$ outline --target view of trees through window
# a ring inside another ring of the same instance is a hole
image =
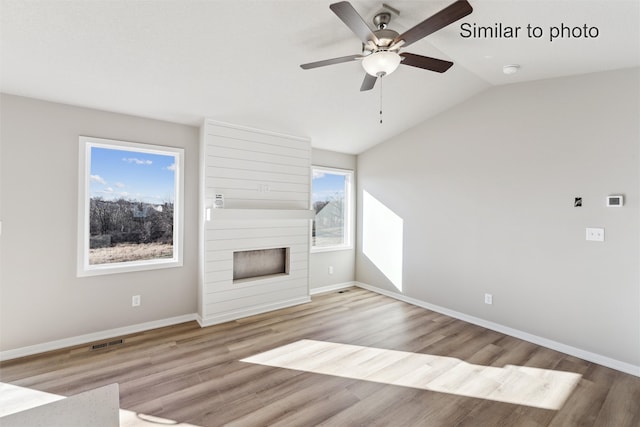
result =
[[[98,197],[90,199],[90,240],[89,261],[90,265],[117,262],[123,262],[162,258],[173,258],[173,203],[152,204],[124,199],[112,200],[105,200]]]
[[[312,193],[312,208],[315,214],[312,226],[312,247],[323,248],[344,246],[349,244],[348,225],[348,200],[350,188],[351,172],[320,168],[313,168]]]
[[[89,265],[93,265],[174,258],[174,209],[176,182],[176,155],[172,153],[165,154],[151,151],[124,149],[120,147],[92,146],[90,150],[89,203],[88,208],[89,212],[89,255]]]

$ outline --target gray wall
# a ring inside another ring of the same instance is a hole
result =
[[[353,282],[355,275],[355,244],[354,249],[325,252],[318,252],[310,254],[310,275],[309,279],[311,291],[319,288],[351,282]],[[352,170],[356,170],[356,156],[352,155],[317,149],[312,149],[312,165],[329,167]],[[328,273],[330,265],[334,268],[332,276]],[[354,184],[354,192],[356,187]]]
[[[1,349],[8,350],[120,327],[155,321],[196,312],[197,266],[198,128],[52,103],[2,94],[1,102],[0,217],[2,221],[2,234],[0,239]],[[181,147],[185,148],[185,194],[184,267],[81,278],[76,277],[76,244],[78,189],[78,135]],[[141,295],[142,305],[136,309],[131,307],[131,295]]]
[[[355,280],[393,292],[399,292],[362,251],[362,220],[368,216],[360,207],[364,190],[403,219],[403,295],[634,365],[640,366],[640,256],[639,165],[640,69],[630,69],[496,87],[358,156],[358,244]],[[605,227],[605,243],[585,241],[585,227]],[[627,197],[623,208],[606,208],[605,196],[622,193]],[[484,292],[493,294],[494,305],[484,305]],[[575,196],[583,197],[584,207],[573,208]]]

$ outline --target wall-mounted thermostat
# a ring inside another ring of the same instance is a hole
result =
[[[219,209],[225,208],[224,207],[224,198],[223,194],[215,194],[214,204],[214,208]]]
[[[607,206],[610,207],[622,207],[624,203],[624,197],[621,195],[609,195],[611,196],[607,196]]]

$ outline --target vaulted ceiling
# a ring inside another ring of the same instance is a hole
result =
[[[1,21],[1,92],[199,126],[204,117],[311,138],[314,147],[357,154],[493,86],[591,72],[640,66],[640,0],[564,0],[542,1],[518,0],[469,0],[474,10],[470,15],[410,46],[406,51],[453,61],[455,65],[443,75],[403,65],[369,92],[358,91],[365,72],[357,61],[310,70],[301,70],[302,63],[360,53],[362,44],[329,8],[330,1],[306,0],[144,0],[136,1],[114,0],[2,0]],[[385,0],[401,14],[393,17],[389,27],[401,33],[453,2],[436,0]],[[487,32],[470,37],[460,26],[466,23],[465,28],[502,26],[521,27],[517,37],[488,37]],[[372,28],[372,17],[384,7],[381,1],[354,1],[350,2]],[[562,38],[550,39],[550,28],[564,26],[572,29]],[[502,66],[516,63],[522,67],[517,74],[504,75]],[[541,28],[541,38],[529,37],[527,25]],[[379,123],[380,104],[383,109],[383,124]]]

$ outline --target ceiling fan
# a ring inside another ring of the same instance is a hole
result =
[[[366,91],[373,88],[378,78],[392,73],[401,64],[441,73],[447,71],[453,64],[452,62],[405,52],[400,52],[401,49],[443,28],[469,14],[474,10],[466,0],[458,0],[402,34],[387,28],[391,16],[390,12],[381,12],[374,17],[373,22],[377,29],[373,31],[370,28],[349,2],[343,1],[329,5],[330,9],[344,22],[363,43],[362,53],[299,65],[303,69],[311,69],[335,64],[361,60],[366,75],[359,91]]]

